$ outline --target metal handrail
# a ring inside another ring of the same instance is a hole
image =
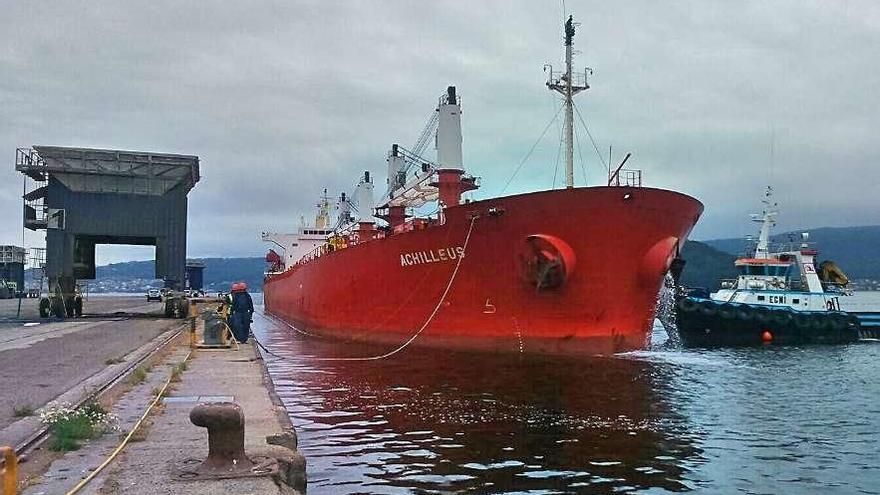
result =
[[[45,161],[36,150],[28,148],[16,148],[16,165],[15,167],[17,171],[21,171],[25,168],[37,167],[44,168],[47,166]]]
[[[771,241],[768,245],[768,250],[771,254],[792,253],[798,252],[804,249],[815,249],[817,242],[810,241],[806,242],[798,240],[786,240],[784,241]],[[750,258],[754,255],[756,246],[758,241],[754,238],[747,238],[743,240],[744,247],[738,257]]]
[[[370,239],[363,240],[359,238],[358,232],[354,231],[345,236],[341,236],[344,240],[343,244],[333,247],[329,241],[318,246],[303,256],[291,266],[296,267],[308,263],[323,256],[361,244],[370,240],[381,239],[385,237],[385,233],[381,231],[374,231]]]
[[[592,74],[592,70],[586,67],[583,72],[577,71],[578,72],[572,71],[571,76],[571,82],[574,89],[589,89],[588,76]],[[550,64],[545,65],[545,69],[548,73],[548,85],[565,85],[567,75],[567,71],[554,70]]]
[[[643,179],[643,171],[639,169],[618,169],[609,180],[609,185],[615,186],[636,187],[641,187]]]

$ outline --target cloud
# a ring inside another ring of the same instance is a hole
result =
[[[1,2],[6,40],[0,50],[0,154],[8,157],[0,175],[0,243],[21,243],[21,178],[12,168],[14,148],[36,144],[88,146],[200,155],[203,179],[190,194],[189,255],[260,255],[262,229],[292,230],[326,186],[332,193],[349,190],[364,169],[384,180],[385,154],[392,143],[413,144],[439,95],[450,83],[458,86],[464,105],[464,155],[468,170],[484,178],[480,198],[497,194],[554,114],[559,101],[544,88],[543,62],[561,65],[561,5],[553,2],[205,2]],[[702,200],[708,208],[694,235],[699,238],[738,236],[753,230],[745,215],[757,208],[764,184],[774,183],[781,205],[780,228],[876,224],[877,200],[865,189],[878,180],[873,163],[880,149],[875,133],[880,77],[874,60],[880,46],[880,9],[875,2],[672,2],[566,2],[581,24],[575,39],[579,66],[593,66],[592,89],[577,99],[603,157],[612,144],[616,160],[633,151],[630,164],[644,169],[648,185],[678,189]],[[513,181],[507,193],[551,187],[557,166],[558,130],[551,130]],[[603,182],[604,167],[581,129],[578,142],[591,185]],[[125,251],[100,250],[104,262],[124,257]]]

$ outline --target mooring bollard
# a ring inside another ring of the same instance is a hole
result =
[[[3,455],[4,465],[2,473],[3,483],[3,490],[2,495],[15,495],[17,492],[17,481],[18,473],[17,458],[14,449],[11,447],[6,446],[1,448]]]
[[[207,310],[202,313],[203,327],[203,342],[205,346],[223,346],[226,344],[224,336],[227,325],[214,310]]]
[[[252,461],[246,457],[244,449],[245,427],[244,415],[241,409],[237,404],[229,402],[198,404],[190,413],[190,420],[194,425],[208,428],[208,456],[199,467],[197,471],[215,473],[248,470],[253,466]]]
[[[185,481],[192,480],[222,479],[248,477],[262,477],[266,476],[277,477],[279,473],[279,461],[273,457],[258,453],[248,458],[244,450],[245,428],[245,419],[241,408],[237,404],[229,402],[199,404],[190,411],[190,420],[194,425],[208,428],[208,457],[204,460],[192,458],[183,459],[172,468],[173,479]]]

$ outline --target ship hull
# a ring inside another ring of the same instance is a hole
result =
[[[303,333],[399,346],[421,330],[413,344],[455,349],[552,354],[598,355],[644,348],[652,327],[656,298],[669,264],[702,213],[702,203],[688,196],[656,188],[596,187],[537,192],[469,203],[446,209],[445,223],[362,243],[332,252],[267,278],[264,285],[265,310]],[[536,269],[537,258],[559,261],[547,270]]]

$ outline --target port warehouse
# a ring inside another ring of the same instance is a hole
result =
[[[46,230],[45,276],[49,295],[54,298],[53,313],[69,312],[76,294],[76,280],[95,278],[95,246],[101,244],[147,245],[156,247],[155,278],[164,280],[165,287],[181,290],[186,286],[186,254],[187,194],[200,181],[198,156],[134,151],[44,146],[17,149],[15,169],[25,175],[24,225],[28,230]]]
[[[204,262],[196,260],[187,260],[185,267],[185,288],[188,289],[201,290],[204,286],[204,275],[203,273],[206,266]]]

